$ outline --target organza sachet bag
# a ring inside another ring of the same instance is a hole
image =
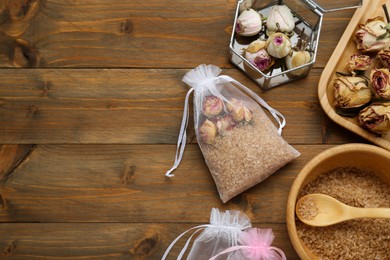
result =
[[[208,259],[218,254],[228,248],[238,246],[238,238],[243,231],[251,227],[251,221],[245,214],[240,211],[234,210],[229,210],[222,212],[215,208],[211,210],[210,220],[209,224],[200,225],[187,230],[181,234],[170,244],[162,258],[162,260],[166,259],[169,253],[178,240],[191,231],[193,232],[186,242],[178,256],[177,259],[181,259],[184,255],[191,242],[192,237],[199,232],[202,231],[194,241],[191,248],[190,252],[188,253],[187,260],[199,260]],[[223,259],[230,259],[230,253],[226,252]]]
[[[188,105],[190,93],[194,92],[193,104],[194,108],[194,125],[197,141],[203,154],[206,163],[214,180],[221,199],[224,203],[240,193],[250,188],[268,177],[280,168],[298,156],[299,152],[287,143],[281,135],[282,129],[285,125],[285,120],[282,114],[271,107],[255,93],[231,77],[224,75],[220,75],[221,69],[212,65],[201,65],[185,74],[183,81],[191,87],[186,96],[183,118],[179,135],[175,162],[173,166],[165,175],[169,177],[173,176],[172,171],[178,167],[183,155],[186,142],[186,131],[189,116]],[[279,125],[277,129],[259,105],[266,108]]]
[[[238,239],[238,245],[227,248],[224,250],[213,256],[210,260],[228,259],[227,257],[231,260],[286,260],[286,256],[282,250],[271,245],[275,237],[271,229],[250,228],[240,233]]]

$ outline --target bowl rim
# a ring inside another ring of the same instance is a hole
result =
[[[295,206],[298,195],[302,185],[304,181],[311,171],[320,163],[327,159],[343,153],[364,151],[366,153],[372,153],[379,154],[383,157],[390,159],[390,152],[383,148],[373,145],[369,144],[355,143],[350,143],[348,144],[338,145],[327,149],[318,154],[311,159],[305,165],[299,172],[296,177],[291,187],[288,195],[286,211],[286,221],[288,234],[291,242],[295,250],[301,259],[313,259],[313,256],[308,255],[299,241],[301,241],[296,231],[295,218]]]

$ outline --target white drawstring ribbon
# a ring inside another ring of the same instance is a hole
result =
[[[281,136],[283,127],[285,127],[286,123],[285,117],[278,111],[270,106],[260,97],[254,92],[236,80],[228,76],[224,75],[220,75],[213,78],[209,78],[198,83],[196,89],[202,90],[202,86],[203,87],[214,83],[214,85],[225,83],[233,83],[239,87],[257,102],[262,106],[268,110],[279,125],[278,132]],[[178,138],[175,160],[174,164],[171,169],[167,171],[165,175],[168,177],[172,177],[175,175],[171,173],[179,166],[182,159],[184,152],[186,144],[186,132],[188,124],[189,112],[189,96],[195,89],[194,87],[191,87],[187,93],[185,99],[183,115],[181,126]],[[219,97],[219,94],[215,95]]]
[[[175,161],[173,167],[164,174],[168,177],[172,177],[175,175],[170,173],[175,170],[179,165],[182,159],[184,152],[184,150],[186,145],[186,141],[187,137],[186,132],[188,124],[189,112],[188,104],[189,102],[189,98],[190,94],[194,91],[194,88],[192,88],[186,93],[184,108],[182,121],[178,138],[177,148],[176,152]]]
[[[237,246],[231,247],[226,249],[214,256],[209,259],[210,260],[214,260],[218,258],[220,256],[224,254],[233,252],[235,251],[248,249],[251,250],[258,250],[259,248],[260,247],[240,245],[242,246]],[[282,260],[286,260],[286,257],[283,251],[281,249],[272,246],[267,248],[268,250],[272,250],[280,255],[280,256]]]
[[[164,254],[161,259],[161,260],[165,260],[172,249],[179,239],[181,238],[187,233],[193,230],[195,230],[187,240],[184,246],[176,259],[179,260],[182,258],[186,251],[194,235],[200,231],[201,231],[207,228],[213,228],[230,229],[237,232],[243,231],[236,227],[230,226],[222,226],[210,224],[204,224],[202,225],[196,226],[189,229],[183,232],[174,240],[171,243],[166,250]]]

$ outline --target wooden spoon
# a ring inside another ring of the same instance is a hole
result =
[[[323,226],[327,226],[339,223],[348,220],[360,218],[381,218],[390,219],[390,208],[360,208],[349,206],[341,202],[330,196],[323,194],[310,194],[301,198],[296,205],[296,213],[299,219],[304,223],[308,225],[320,227]]]

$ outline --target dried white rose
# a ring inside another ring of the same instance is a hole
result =
[[[295,22],[292,14],[290,9],[287,6],[283,5],[274,5],[270,11],[266,22],[267,26],[267,34],[268,36],[276,32],[291,33],[293,30],[295,26]]]
[[[246,36],[253,36],[257,34],[261,31],[262,26],[262,22],[260,14],[253,9],[247,9],[242,12],[237,19],[235,30],[239,35]]]

